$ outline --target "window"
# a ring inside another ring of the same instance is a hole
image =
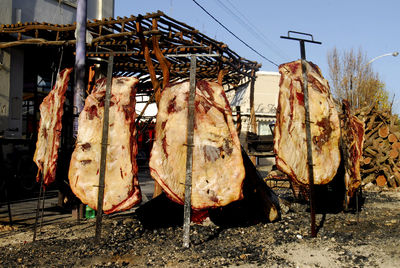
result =
[[[274,124],[270,121],[259,121],[258,124],[258,135],[273,135],[272,130],[270,126],[270,124]]]

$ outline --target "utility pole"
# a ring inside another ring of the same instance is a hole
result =
[[[77,10],[76,27],[76,47],[75,70],[75,76],[73,105],[73,113],[74,117],[73,124],[73,137],[76,138],[78,130],[78,117],[83,108],[84,104],[85,80],[84,82],[85,76],[86,52],[86,31],[87,9],[87,0],[78,0]]]

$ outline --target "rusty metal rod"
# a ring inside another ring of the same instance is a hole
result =
[[[190,78],[190,87],[188,105],[188,111],[187,134],[187,144],[186,167],[185,194],[184,207],[184,215],[183,238],[183,247],[188,248],[190,243],[190,227],[191,205],[192,174],[193,154],[194,119],[194,108],[196,85],[196,55],[191,55]]]
[[[40,202],[42,193],[43,185],[43,176],[41,173],[40,178],[40,189],[38,198],[37,203],[36,213],[34,226],[33,241],[34,243],[36,239],[37,230],[38,216],[39,218]]]
[[[304,60],[302,56],[301,64],[302,62],[303,84],[304,99],[305,113],[306,137],[307,149],[307,158],[309,181],[309,197],[310,201],[311,223],[311,236],[316,237],[315,209],[314,188],[314,171],[313,167],[312,148],[312,141],[310,121],[309,99],[308,86],[307,71],[305,58]],[[303,48],[304,50],[304,42],[301,42]]]
[[[8,194],[8,179],[9,181],[8,177],[6,180],[6,184],[4,186],[4,191],[5,199],[7,200],[7,204],[9,220],[10,226],[12,226],[13,225],[11,209],[11,204]],[[0,148],[0,153],[2,153],[1,150]]]
[[[107,78],[105,98],[104,107],[103,126],[102,133],[101,150],[100,167],[99,175],[98,196],[97,210],[96,219],[96,225],[95,239],[98,243],[101,237],[102,219],[103,212],[104,190],[105,183],[106,163],[107,149],[108,141],[109,119],[109,112],[111,93],[112,80],[113,62],[113,53],[111,53],[108,61]]]
[[[46,188],[43,188],[42,201],[41,215],[41,219],[39,227],[39,232],[41,232],[43,222],[44,214],[45,200]]]
[[[281,38],[290,40],[299,41],[300,45],[301,61],[302,67],[304,100],[305,112],[306,140],[307,146],[307,160],[309,180],[309,187],[310,185],[309,194],[310,203],[311,225],[311,236],[316,237],[317,233],[315,221],[315,208],[314,179],[314,175],[312,153],[312,140],[310,123],[313,123],[310,121],[309,98],[308,87],[308,83],[306,63],[305,42],[317,44],[322,44],[321,42],[315,41],[312,35],[307,33],[291,31],[288,31],[288,36],[281,36]],[[300,35],[304,35],[312,38],[310,39],[306,39],[290,36],[290,33]]]

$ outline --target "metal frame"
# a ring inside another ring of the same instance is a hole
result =
[[[309,193],[310,204],[311,226],[311,236],[316,237],[317,233],[315,221],[315,205],[314,182],[314,174],[312,152],[312,140],[310,123],[313,123],[310,121],[309,100],[308,83],[306,63],[305,42],[317,44],[321,44],[323,43],[314,40],[311,34],[293,31],[288,31],[288,36],[281,36],[281,38],[286,39],[292,40],[299,41],[300,45],[301,61],[302,65],[303,83],[305,114],[306,137],[307,149],[307,159],[309,178],[309,184],[310,188]],[[309,36],[312,40],[299,38],[291,37],[289,33],[292,33]]]

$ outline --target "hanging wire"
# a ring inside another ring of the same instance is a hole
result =
[[[286,61],[289,58],[288,55],[277,46],[261,31],[236,7],[235,6],[230,0],[226,0],[229,5],[233,8],[236,13],[234,12],[228,7],[220,0],[217,0],[228,12],[240,21],[242,22],[242,26],[251,33],[261,42],[268,47],[276,54],[281,58]],[[241,17],[235,14],[238,13]]]
[[[202,6],[195,0],[191,0],[198,6],[213,19],[221,26],[232,35],[247,47],[257,54],[258,55],[270,63],[276,66],[277,67],[279,67],[279,65],[273,61],[263,55],[248,44],[235,34],[224,25],[217,19],[211,14]]]

